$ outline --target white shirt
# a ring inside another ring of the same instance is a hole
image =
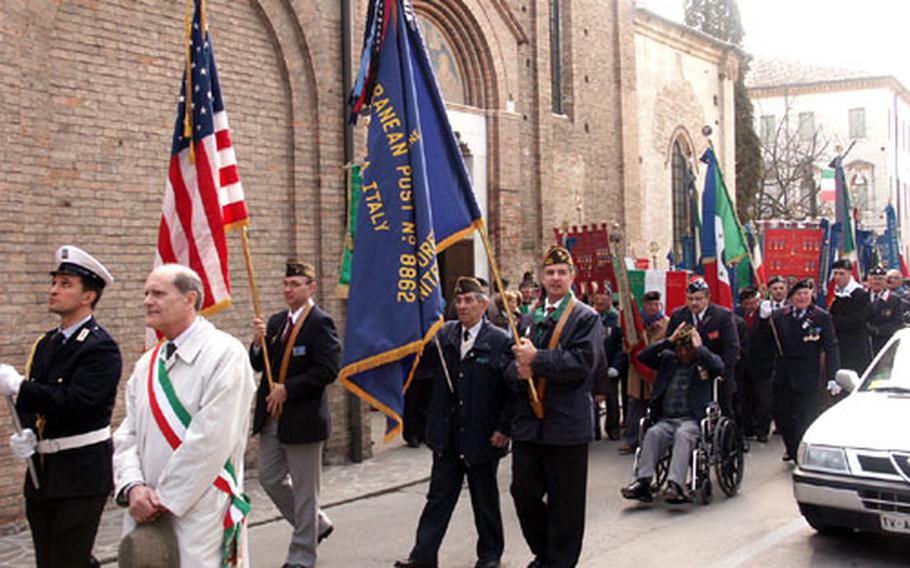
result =
[[[462,325],[461,339],[460,357],[463,359],[472,348],[483,322],[483,318],[476,324],[465,331]],[[465,332],[467,332],[467,340],[465,337]]]
[[[562,302],[568,297],[568,293],[562,298],[555,302],[551,303],[551,302],[548,296],[545,300],[544,311],[545,315],[549,313],[551,308],[554,310],[558,309]]]
[[[84,318],[75,324],[63,329],[58,329],[64,336],[64,343],[69,340],[72,335],[84,324],[91,319],[92,315],[90,315]]]
[[[699,324],[703,319],[707,309],[707,307],[698,313],[693,313],[693,325],[698,326]]]

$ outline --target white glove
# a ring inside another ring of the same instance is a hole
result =
[[[26,428],[21,433],[15,433],[10,436],[9,442],[13,455],[19,459],[26,459],[33,455],[37,446],[37,439],[33,430]]]
[[[618,370],[612,367],[609,367],[607,373],[608,378],[616,378],[620,375],[619,374]]]
[[[768,300],[764,300],[760,303],[759,312],[759,317],[762,319],[768,319],[771,315],[772,311],[771,302]]]
[[[841,393],[842,389],[836,382],[835,380],[829,380],[827,383],[827,390],[832,396],[836,396]]]
[[[9,365],[3,364],[0,367],[0,395],[5,396],[13,396],[17,395],[24,377],[17,372],[16,369]]]

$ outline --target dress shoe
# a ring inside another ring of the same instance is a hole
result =
[[[782,459],[783,462],[788,462],[793,461],[793,459],[788,453],[784,453],[781,459]]]
[[[319,533],[318,538],[317,544],[328,538],[332,534],[334,530],[334,526],[330,524],[326,529]]]
[[[535,558],[532,562],[528,564],[527,568],[547,568],[547,566],[546,562],[539,558]]]
[[[621,455],[629,455],[635,453],[635,447],[627,443],[623,443],[617,448],[617,452]]]
[[[648,503],[653,501],[653,496],[650,485],[650,480],[646,478],[642,478],[636,480],[629,485],[621,489],[621,495],[625,498],[631,500],[637,500],[643,502]]]
[[[667,486],[663,492],[662,496],[665,502],[671,504],[680,504],[689,502],[689,498],[681,487],[676,483],[672,481],[668,481]]]
[[[611,441],[615,441],[620,439],[620,432],[618,431],[610,431],[609,433],[608,431],[608,436]]]
[[[438,565],[437,562],[423,562],[419,561],[409,558],[397,561],[393,564],[395,568],[437,568]]]
[[[282,568],[312,568],[302,564],[293,563],[286,563],[282,565]]]
[[[502,565],[499,560],[478,560],[475,564],[475,568],[498,568]]]
[[[769,439],[767,434],[761,434],[756,437],[757,442],[762,443],[768,443]]]

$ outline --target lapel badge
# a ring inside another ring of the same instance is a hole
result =
[[[88,336],[90,332],[91,331],[87,328],[83,328],[77,336],[76,339],[77,342],[83,342]]]

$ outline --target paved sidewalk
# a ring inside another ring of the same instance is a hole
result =
[[[321,504],[326,509],[428,480],[431,464],[431,453],[423,446],[419,449],[407,448],[400,441],[387,445],[381,443],[374,445],[374,457],[361,463],[336,466],[326,466],[323,470]],[[123,509],[110,507],[103,515],[95,545],[94,555],[104,564],[115,564],[121,532]],[[19,533],[0,537],[0,566],[11,568],[27,568],[35,566],[30,533],[26,530]],[[278,521],[281,517],[259,484],[257,479],[247,479],[246,488],[252,504],[250,525],[255,526]]]

